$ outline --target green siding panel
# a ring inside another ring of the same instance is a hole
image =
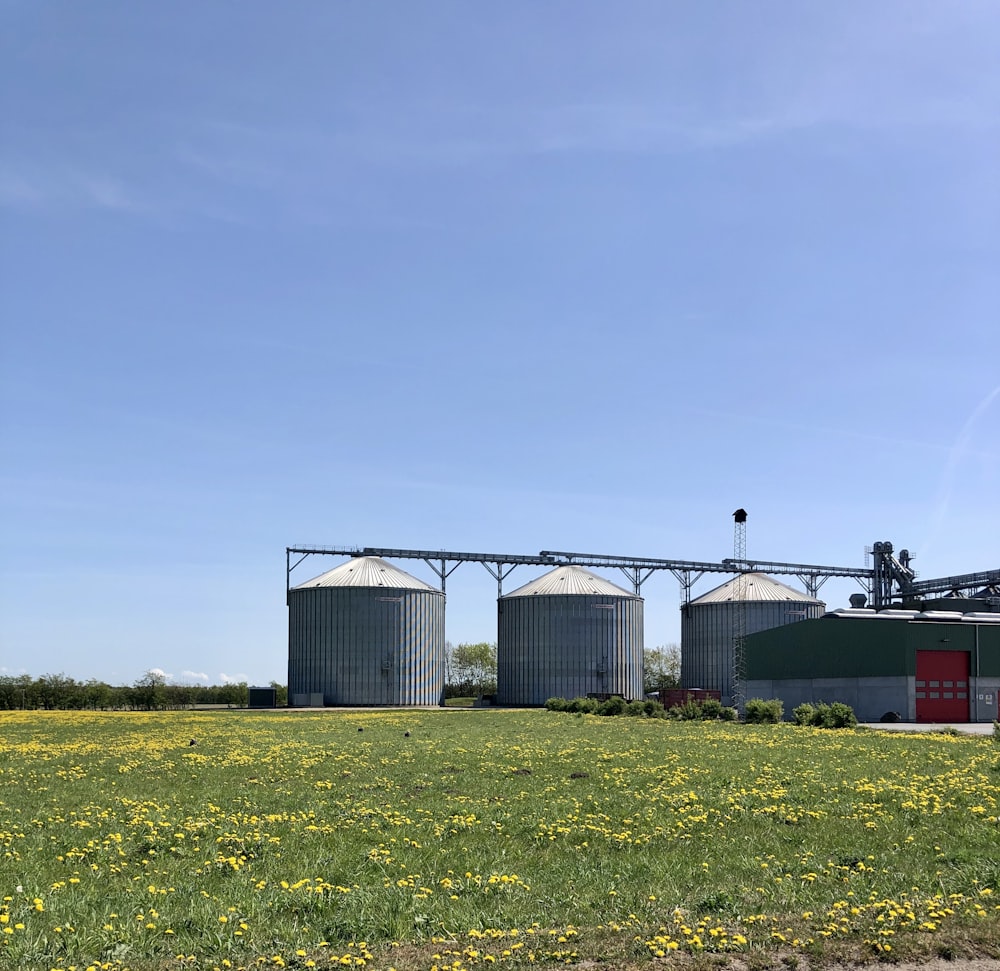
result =
[[[980,669],[976,673],[976,653],[973,654],[973,674],[983,677],[1000,678],[1000,625],[978,625],[979,637],[979,657]]]
[[[749,636],[746,642],[747,679],[752,680],[803,678],[876,677],[898,675],[906,666],[905,625],[891,621],[821,618],[785,626]]]
[[[979,676],[1000,678],[1000,624],[909,622],[905,620],[842,618],[822,618],[797,623],[750,635],[746,641],[746,675],[749,680],[775,680],[804,678],[915,676],[916,650],[958,650],[970,653],[972,673],[976,675],[976,638],[978,630]]]

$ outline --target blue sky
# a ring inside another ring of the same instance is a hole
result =
[[[0,315],[0,673],[60,673],[126,683],[155,667],[179,680],[286,679],[285,546],[315,544],[533,553],[544,548],[715,561],[732,554],[732,510],[749,509],[748,554],[765,559],[862,566],[865,546],[882,539],[913,550],[922,577],[1000,568],[1000,177],[1000,6],[990,0],[813,4],[792,2],[310,3],[0,4]],[[495,583],[480,566],[464,565],[449,579],[447,637],[455,642],[496,638]],[[678,584],[666,573],[646,583],[646,645],[679,641]],[[857,587],[830,581],[822,594],[839,607]],[[311,559],[294,574],[301,581],[340,561]],[[508,590],[542,572],[519,567]]]

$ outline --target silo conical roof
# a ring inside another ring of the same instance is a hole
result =
[[[746,573],[746,602],[794,601],[798,603],[823,604],[823,602],[784,584],[763,573]],[[692,606],[696,605],[734,601],[738,599],[740,578],[736,577],[709,591],[691,602]]]
[[[320,587],[379,587],[439,592],[436,588],[416,578],[378,557],[371,556],[354,558],[327,572],[294,587],[295,590]]]
[[[595,574],[584,568],[573,565],[564,565],[557,568],[505,595],[502,599],[543,595],[592,595],[637,598],[634,594]]]

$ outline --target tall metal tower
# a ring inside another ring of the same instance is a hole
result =
[[[742,507],[734,512],[734,566],[738,571],[735,586],[735,601],[733,613],[733,638],[731,692],[732,705],[742,712],[745,702],[746,663],[745,648],[747,610],[748,568],[746,552],[746,525],[748,514]]]

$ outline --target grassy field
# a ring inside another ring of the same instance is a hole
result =
[[[76,713],[0,712],[0,968],[138,969],[335,966],[449,971],[594,962],[621,969],[680,963],[709,967],[737,955],[753,969],[851,959],[1000,954],[1000,748],[988,737],[900,734],[581,716],[535,711],[461,711]]]

